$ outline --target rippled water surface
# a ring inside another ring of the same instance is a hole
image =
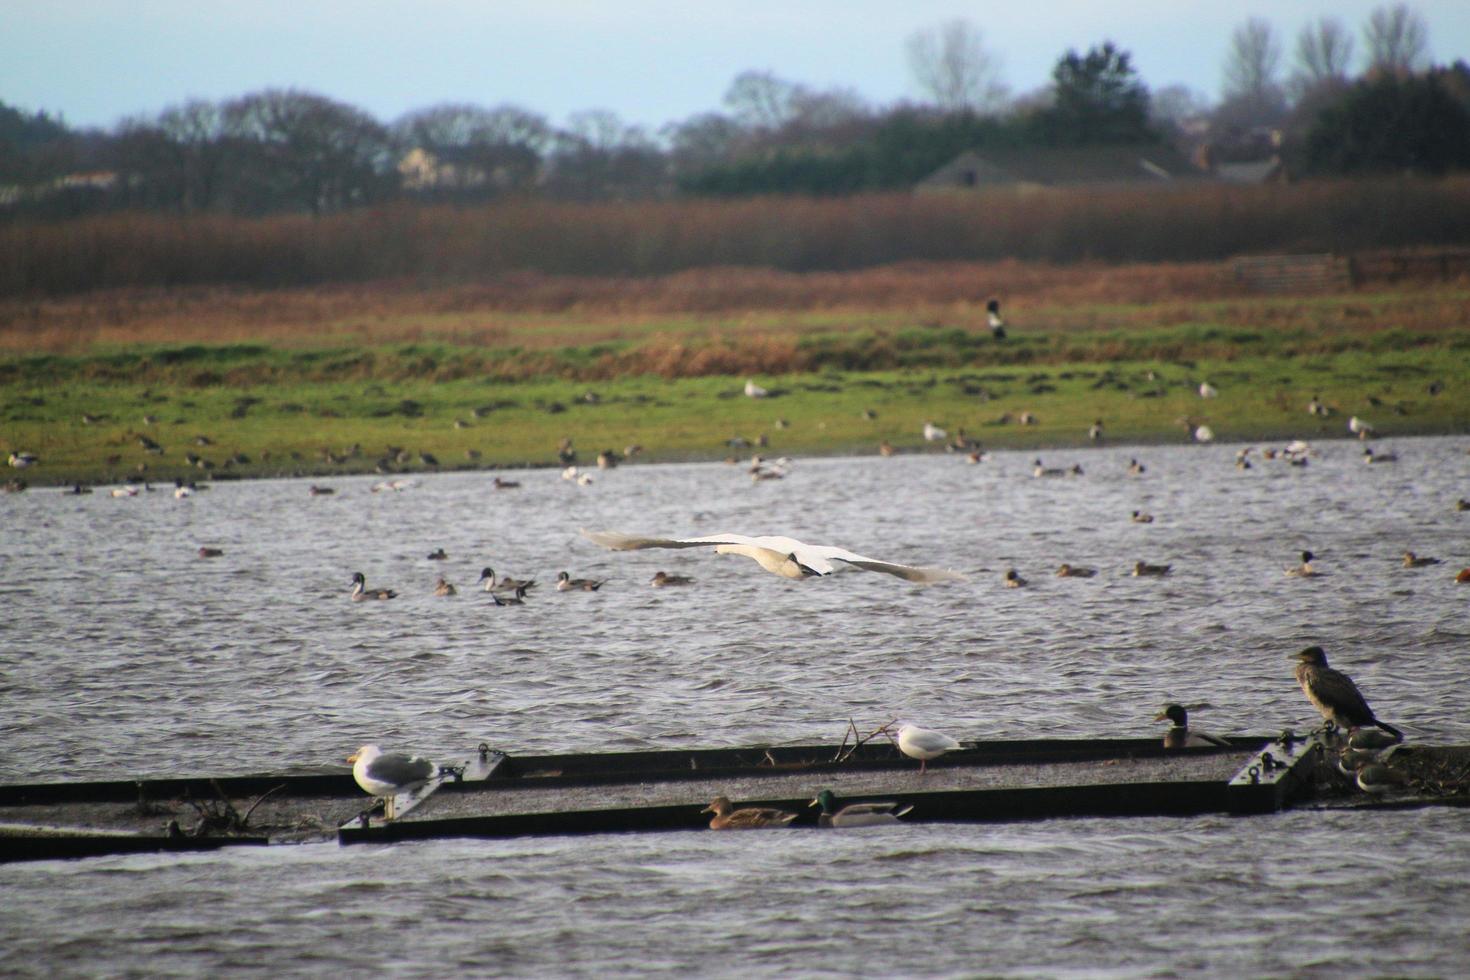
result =
[[[519,474],[521,490],[495,492],[484,474],[424,476],[403,493],[369,493],[372,479],[338,479],[336,496],[311,498],[300,481],[222,484],[185,501],[161,490],[130,499],[36,491],[1,497],[0,781],[328,765],[367,740],[455,758],[482,739],[513,753],[838,740],[849,716],[869,726],[903,714],[965,738],[1150,734],[1161,701],[1209,702],[1192,720],[1217,732],[1268,732],[1316,721],[1291,676],[1291,653],[1315,642],[1358,681],[1379,714],[1421,741],[1470,741],[1470,588],[1452,580],[1470,561],[1470,516],[1453,505],[1470,494],[1470,440],[1399,439],[1400,463],[1365,467],[1355,444],[1331,443],[1305,469],[1264,462],[1239,472],[1231,446],[1051,451],[1047,465],[1083,464],[1083,477],[1033,480],[1030,455],[1000,453],[977,467],[952,456],[797,461],[787,480],[751,485],[742,468],[714,465],[622,467],[579,489],[549,470]],[[352,848],[318,845],[196,857],[136,857],[1,868],[0,968],[8,972],[193,972],[221,968],[298,972],[400,961],[401,972],[591,973],[610,969],[765,973],[1461,973],[1466,955],[1467,818],[1458,810],[1400,814],[1297,813],[1253,820],[1064,821],[1005,827],[928,826],[849,834],[668,835]],[[693,551],[604,552],[577,536],[579,526],[656,534],[783,533],[893,561],[956,567],[971,581],[928,588],[862,572],[791,584],[740,558]],[[521,608],[499,608],[471,587],[482,566],[543,583]],[[401,594],[389,603],[347,601],[355,570]],[[598,594],[559,594],[549,587],[559,570],[609,580]],[[1281,574],[1308,547],[1327,576],[1303,581]],[[1174,564],[1163,581],[1128,577],[1137,559]],[[659,568],[695,577],[690,589],[649,589]],[[1060,561],[1098,567],[1092,580],[1053,578]],[[1440,567],[1403,569],[1405,548],[1446,559]],[[459,597],[431,596],[437,574],[461,586]],[[1000,587],[1009,566],[1031,580],[1025,590]],[[1135,508],[1157,515],[1150,526],[1128,521]],[[201,544],[224,549],[224,558],[197,559]],[[1135,454],[1148,472],[1126,474]]]

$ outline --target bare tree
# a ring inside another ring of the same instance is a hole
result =
[[[1298,96],[1325,84],[1336,85],[1346,81],[1353,53],[1354,40],[1341,21],[1332,17],[1324,17],[1313,23],[1305,25],[1298,34],[1295,52],[1296,69],[1289,84]]]
[[[1250,18],[1233,31],[1224,69],[1224,94],[1226,99],[1265,103],[1278,96],[1279,86],[1276,79],[1281,60],[1281,47],[1269,22],[1259,18]]]
[[[1376,7],[1363,29],[1369,71],[1398,74],[1411,73],[1423,67],[1427,60],[1428,44],[1427,26],[1421,16],[1405,3]]]
[[[981,31],[966,19],[954,19],[932,28],[920,30],[909,36],[906,43],[910,67],[919,85],[945,111],[973,110],[988,112],[1000,109],[1008,92],[999,78],[999,59],[985,48]]]
[[[724,104],[740,124],[750,129],[775,130],[789,122],[795,114],[797,101],[806,93],[802,86],[779,78],[769,71],[745,71],[735,77],[723,98]]]
[[[443,104],[410,113],[395,122],[394,133],[403,145],[432,152],[440,166],[430,182],[434,191],[446,190],[455,194],[488,194],[503,190],[529,187],[535,180],[543,155],[551,140],[551,128],[544,117],[508,104],[489,109],[470,104]]]

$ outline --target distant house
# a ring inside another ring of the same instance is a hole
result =
[[[397,165],[404,189],[411,191],[457,190],[480,187],[486,184],[490,178],[484,167],[464,153],[458,153],[451,147],[437,154],[421,147],[416,147],[404,155]]]
[[[947,192],[999,187],[1063,187],[1093,185],[1159,185],[1206,176],[1185,157],[1167,144],[1120,144],[1065,147],[1022,147],[966,151],[916,184],[917,192]]]

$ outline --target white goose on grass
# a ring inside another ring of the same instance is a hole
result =
[[[787,536],[750,536],[728,533],[681,539],[642,537],[614,531],[593,531],[581,529],[583,536],[603,547],[617,551],[663,548],[674,549],[712,547],[716,553],[741,555],[753,559],[766,571],[792,580],[828,575],[837,570],[836,561],[870,571],[880,572],[923,584],[964,579],[963,575],[948,569],[905,565],[873,559],[835,546],[811,545]]]

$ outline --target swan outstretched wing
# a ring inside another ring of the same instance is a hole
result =
[[[753,550],[758,549],[781,556],[792,555],[803,565],[823,575],[834,571],[833,560],[867,570],[888,574],[921,584],[965,579],[960,573],[936,567],[912,566],[875,559],[833,546],[811,545],[786,536],[750,536],[727,532],[691,538],[675,539],[636,536],[613,531],[590,531],[582,528],[581,533],[595,543],[612,550],[639,550],[649,548],[685,548],[730,545]],[[755,557],[748,551],[741,551],[748,556]]]

